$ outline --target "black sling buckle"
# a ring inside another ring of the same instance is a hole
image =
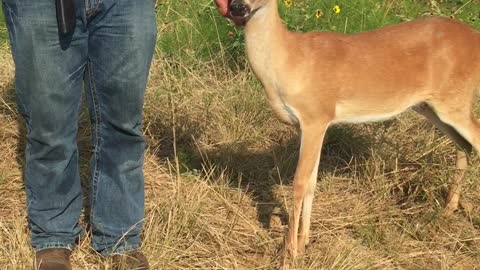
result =
[[[56,4],[57,20],[59,32],[60,34],[65,35],[74,32],[76,18],[75,13],[74,0],[56,0]]]

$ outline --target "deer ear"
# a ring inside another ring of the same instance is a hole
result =
[[[215,0],[215,2],[218,8],[221,15],[226,17],[228,14],[228,8],[229,0]]]

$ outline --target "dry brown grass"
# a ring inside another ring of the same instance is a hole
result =
[[[268,108],[259,85],[248,71],[235,72],[223,66],[223,61],[215,59],[190,65],[169,59],[158,53],[152,71],[145,107],[145,132],[148,142],[145,167],[147,197],[143,248],[154,269],[273,269],[278,268],[291,192],[290,183],[296,161],[298,141],[295,130],[278,122]],[[441,213],[449,180],[453,173],[454,146],[430,125],[412,113],[408,113],[397,119],[375,124],[334,127],[329,131],[322,158],[319,181],[312,218],[312,243],[292,267],[301,269],[480,269],[480,203],[478,159],[474,159],[465,181],[464,198],[473,205],[472,209],[458,211],[451,219],[441,218]],[[0,262],[2,269],[31,269],[32,260],[25,214],[25,196],[22,183],[23,127],[15,108],[13,89],[13,65],[8,48],[3,48],[0,53],[0,201]],[[90,248],[88,237],[83,239],[73,255],[74,269],[109,269],[109,262],[102,259]],[[83,181],[88,183],[89,130],[87,113],[83,110],[79,133],[79,144],[82,150],[81,168]]]

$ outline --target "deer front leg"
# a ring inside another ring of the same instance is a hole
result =
[[[293,187],[293,205],[290,213],[289,228],[287,236],[286,249],[294,259],[299,252],[303,252],[305,244],[308,243],[309,232],[311,211],[318,170],[321,149],[325,132],[328,125],[328,121],[318,121],[309,125],[301,125],[301,145],[298,163],[294,178]],[[302,221],[300,225],[300,217],[302,217]]]

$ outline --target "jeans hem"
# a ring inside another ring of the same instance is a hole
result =
[[[111,256],[119,254],[124,254],[133,251],[139,250],[141,247],[141,245],[139,244],[123,244],[125,245],[109,247],[105,248],[95,248],[96,250],[100,250],[99,253],[103,256],[108,257],[106,256]]]
[[[67,249],[71,251],[72,251],[75,246],[74,244],[69,244],[58,242],[49,242],[51,243],[46,243],[39,245],[38,245],[34,248],[36,252],[47,249],[59,248],[63,249]]]

